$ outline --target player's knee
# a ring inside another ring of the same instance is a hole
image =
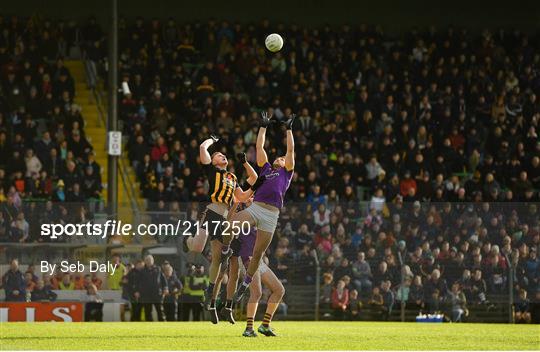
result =
[[[284,286],[280,283],[276,288],[275,292],[274,292],[276,296],[280,297],[278,298],[280,299],[284,296],[285,292],[285,290]]]
[[[251,288],[250,286],[250,301],[257,302],[259,301],[262,296],[262,291],[258,288]]]
[[[197,240],[193,237],[191,237],[186,240],[186,244],[188,248],[191,252],[200,253],[204,250],[205,244],[206,243]]]
[[[189,247],[190,251],[197,253],[202,253],[202,252],[204,249],[204,245],[194,244],[193,243],[190,247],[188,243],[188,249]]]

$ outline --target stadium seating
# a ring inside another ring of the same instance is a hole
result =
[[[120,117],[132,171],[127,180],[137,180],[140,193],[146,198],[147,210],[143,221],[164,222],[183,212],[189,220],[198,218],[195,204],[204,200],[206,181],[198,159],[198,144],[213,132],[221,138],[216,148],[229,156],[229,166],[242,180],[243,174],[233,156],[243,151],[254,165],[254,141],[261,110],[270,110],[278,120],[295,112],[296,170],[268,257],[279,278],[288,285],[288,319],[313,318],[316,304],[309,301],[326,274],[330,296],[340,280],[345,280],[348,292],[357,291],[365,304],[373,294],[372,287],[388,286],[395,297],[402,282],[402,274],[412,281],[417,276],[423,284],[421,302],[427,305],[433,291],[441,289],[439,303],[445,306],[457,301],[450,287],[457,282],[465,293],[471,321],[507,319],[510,290],[526,289],[531,300],[539,299],[540,266],[538,255],[540,240],[540,140],[538,136],[540,117],[540,37],[530,34],[493,28],[479,33],[452,27],[430,30],[411,30],[396,36],[369,25],[313,28],[294,25],[282,27],[287,46],[277,55],[265,51],[262,39],[270,28],[262,24],[230,24],[226,22],[182,23],[126,19],[120,31],[120,80],[129,84],[131,94],[119,93]],[[80,132],[94,143],[97,170],[105,171],[103,150],[96,147],[104,145],[103,126],[97,127],[94,106],[81,100],[80,92],[88,93],[82,80],[81,62],[54,69],[54,60],[67,54],[60,48],[38,54],[0,55],[2,86],[0,127],[8,139],[0,145],[10,156],[0,160],[0,169],[8,171],[2,182],[2,208],[15,204],[17,212],[25,211],[31,221],[28,242],[35,241],[46,203],[32,207],[28,192],[19,189],[30,180],[20,181],[17,171],[27,174],[33,163],[16,163],[21,170],[12,169],[11,146],[23,150],[38,143],[39,135],[32,135],[34,129],[21,127],[18,95],[14,93],[13,78],[21,91],[27,74],[44,89],[49,89],[45,72],[51,73],[53,93],[71,86],[54,73],[66,72],[75,92],[60,109],[72,112],[73,97],[82,110]],[[80,25],[81,47],[87,61],[105,81],[104,33],[94,21]],[[63,206],[54,194],[65,183],[68,192],[73,186],[72,175],[46,176],[52,190],[40,199],[54,201],[54,213]],[[471,293],[463,273],[480,271],[484,306],[477,309],[478,292]],[[284,153],[281,130],[269,130],[270,157]],[[363,252],[371,274],[365,286],[352,269],[364,265],[358,253]],[[76,169],[86,171],[89,152],[77,154]],[[101,189],[78,200],[86,204],[89,198],[103,198],[106,191]],[[361,319],[378,318],[376,313],[365,307]],[[67,222],[74,214],[71,210],[54,220]],[[41,132],[51,119],[45,116],[36,129]],[[13,44],[0,41],[0,47],[14,53]],[[335,311],[321,307],[321,316],[329,312],[334,320]],[[395,307],[388,320],[400,318]],[[417,309],[405,311],[409,321]],[[432,279],[439,272],[444,283]],[[101,212],[100,206],[93,206],[91,212]],[[18,240],[9,233],[6,242]],[[89,181],[88,175],[79,176],[82,182]],[[314,278],[317,265],[322,275]],[[60,133],[55,124],[51,134]],[[40,31],[30,33],[39,39]],[[32,58],[29,68],[23,63]]]

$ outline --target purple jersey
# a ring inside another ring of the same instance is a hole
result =
[[[287,171],[285,168],[273,169],[270,163],[266,162],[261,169],[259,173],[260,175],[265,177],[265,181],[263,183],[257,190],[254,197],[254,201],[266,203],[274,206],[279,209],[283,207],[284,196],[290,185],[294,171]]]
[[[247,235],[241,234],[238,235],[238,239],[240,242],[240,249],[238,254],[244,261],[249,259],[253,254],[253,249],[255,244],[256,238],[256,228],[251,228],[249,233]]]

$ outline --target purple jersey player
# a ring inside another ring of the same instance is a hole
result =
[[[271,242],[277,223],[285,194],[290,185],[294,171],[294,139],[292,129],[294,114],[282,123],[286,126],[286,135],[287,151],[285,156],[278,157],[271,165],[268,161],[268,157],[264,149],[267,128],[271,123],[272,116],[264,111],[256,142],[256,152],[257,164],[261,168],[259,178],[264,180],[255,193],[254,202],[245,209],[233,215],[231,220],[242,223],[247,222],[252,226],[257,227],[257,234],[252,256],[244,281],[237,291],[236,301],[240,301],[250,284],[254,275],[257,271],[262,257]],[[272,302],[268,301],[268,313],[271,319],[280,302]],[[222,255],[226,257],[232,255],[224,240],[224,248]]]
[[[283,285],[272,270],[268,266],[263,259],[256,273],[255,273],[249,286],[250,294],[246,314],[246,327],[242,336],[251,337],[256,337],[257,335],[253,325],[259,301],[262,295],[262,284],[271,291],[268,302],[280,302],[285,292]],[[240,271],[240,262],[247,269],[252,258],[253,250],[255,246],[257,229],[252,226],[247,234],[240,233],[231,243],[232,257],[229,267],[229,280],[227,284],[227,299],[224,307],[222,313],[231,324],[235,324],[232,301],[236,288]],[[266,312],[263,322],[258,329],[258,332],[268,336],[275,336],[274,330],[269,326],[271,318],[273,314],[273,307],[270,307]],[[236,204],[230,209],[233,213],[236,209]]]

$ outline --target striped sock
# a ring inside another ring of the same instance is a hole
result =
[[[232,309],[233,304],[232,300],[226,300],[226,305],[225,303],[226,308],[230,308]]]
[[[246,330],[253,330],[253,328],[254,318],[252,317],[247,317],[246,324],[247,324],[246,326]]]
[[[262,324],[264,327],[268,328],[271,320],[272,320],[272,314],[268,313],[265,313],[264,318]]]

